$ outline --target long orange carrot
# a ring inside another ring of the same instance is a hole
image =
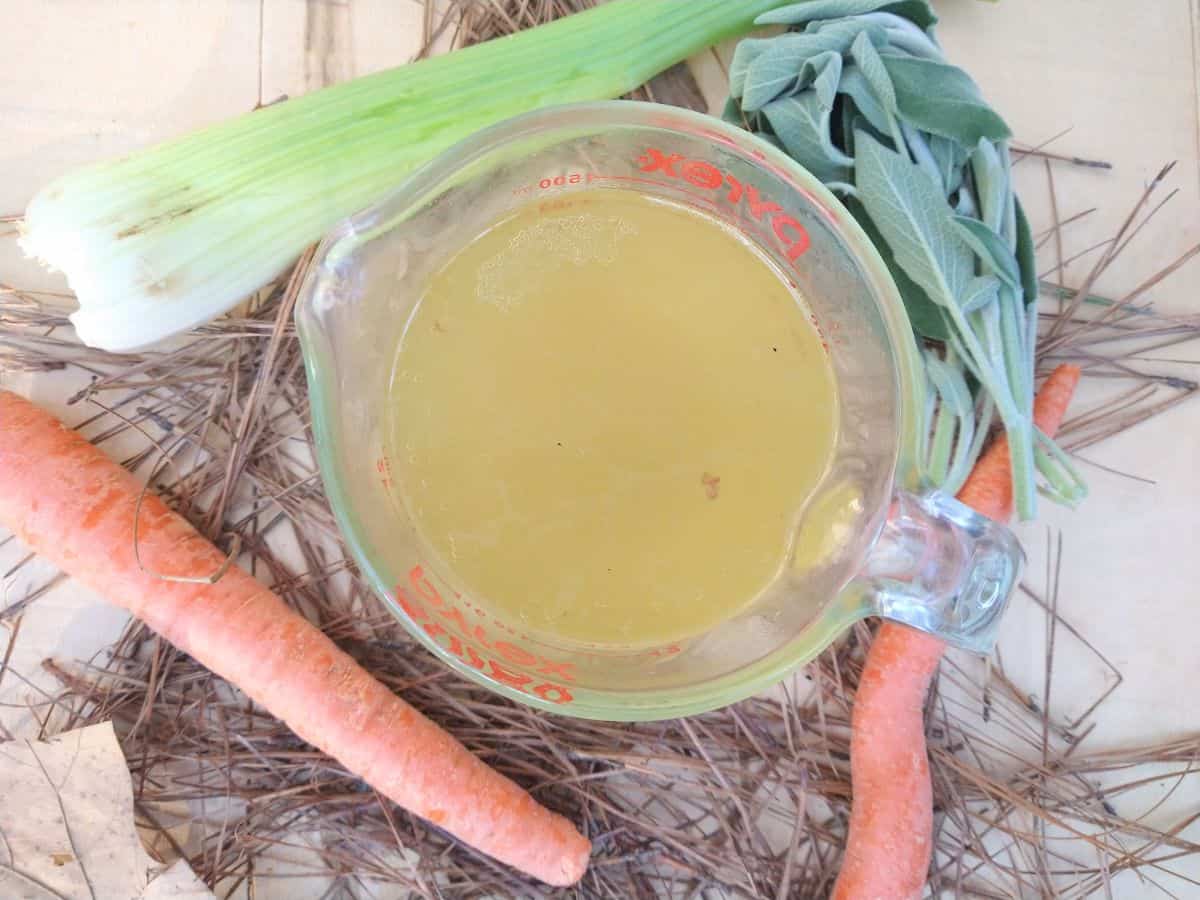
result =
[[[516,784],[492,770],[449,735],[380,684],[320,632],[246,572],[234,567],[212,585],[169,582],[143,571],[134,556],[133,527],[140,482],[73,431],[16,394],[0,390],[0,525],[12,530],[28,547],[132,614],[213,671],[237,685],[311,744],[322,749],[392,800],[493,857],[553,885],[571,885],[583,877],[591,846],[566,819],[545,809]],[[149,572],[206,577],[223,563],[223,554],[157,498],[148,494],[141,506],[138,530],[140,560]]]
[[[923,716],[925,696],[946,646],[940,639],[902,625],[883,623],[868,653],[854,703],[852,716],[851,759],[853,802],[845,857],[833,895],[834,900],[906,900],[921,897],[928,873],[932,848],[932,797]],[[1005,522],[1012,514],[1013,495],[1007,439],[1001,437],[983,454],[958,495],[959,500],[996,521]],[[1058,430],[1078,382],[1081,370],[1072,365],[1061,365],[1047,378],[1034,400],[1034,422],[1050,437]]]

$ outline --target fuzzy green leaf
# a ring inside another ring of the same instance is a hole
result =
[[[888,51],[880,53],[895,90],[899,112],[909,123],[923,131],[955,140],[973,148],[981,139],[1004,140],[1011,136],[1007,125],[982,99],[976,85],[963,70],[945,63],[916,58]]]
[[[927,142],[931,153],[937,163],[940,177],[948,197],[958,190],[963,180],[963,167],[969,155],[966,149],[955,141],[936,135],[928,135]]]
[[[866,31],[856,37],[850,48],[850,55],[858,67],[880,105],[893,117],[897,111],[896,95],[893,84],[881,57]]]
[[[879,253],[890,273],[904,303],[910,323],[917,334],[930,340],[949,341],[950,330],[944,314],[939,306],[931,300],[922,288],[914,282],[897,263],[891,249],[858,198],[845,198],[843,203],[858,222]]]
[[[858,17],[872,23],[885,30],[886,42],[876,42],[881,47],[887,45],[894,50],[903,52],[915,57],[942,62],[945,58],[931,32],[923,30],[906,19],[887,12],[874,12]]]
[[[831,106],[824,106],[814,92],[806,92],[796,96],[777,99],[762,109],[763,113],[788,154],[823,181],[849,181],[854,160],[842,153],[833,145],[830,135]]]
[[[808,0],[764,13],[755,21],[761,25],[774,24],[796,26],[815,20],[850,16],[877,11],[887,11],[908,19],[923,29],[936,25],[938,19],[929,3],[924,0]]]
[[[1021,277],[1022,290],[1026,304],[1032,304],[1038,299],[1039,289],[1035,256],[1035,248],[1031,228],[1019,199],[1015,198],[1015,221],[1017,248],[1016,255]]]
[[[891,125],[889,113],[880,103],[867,80],[857,66],[849,65],[844,68],[838,90],[852,99],[854,108],[869,122],[871,126],[882,134],[890,133]]]
[[[902,121],[901,122],[899,139],[903,140],[908,150],[910,158],[924,169],[937,184],[942,185],[941,173],[936,160],[933,156],[923,133]]]
[[[960,299],[960,305],[964,315],[979,311],[995,302],[999,295],[1001,284],[1000,279],[993,275],[986,275],[974,278],[968,283]]]
[[[766,52],[774,45],[777,38],[770,38],[758,39],[748,38],[738,42],[729,70],[730,95],[735,98],[739,98],[743,96],[746,79],[751,64]]]
[[[1001,142],[996,147],[999,157],[1005,190],[1000,231],[1010,249],[1015,253],[1017,243],[1015,213],[1016,196],[1012,178],[1012,161],[1008,142]]]
[[[997,232],[1002,232],[1009,185],[1009,180],[995,146],[985,139],[981,139],[971,153],[970,162],[981,220],[990,228]]]
[[[897,264],[936,303],[944,307],[955,304],[973,275],[973,253],[956,229],[940,185],[924,170],[881,144],[862,131],[855,136],[856,154],[856,183],[863,205],[895,256]]]
[[[781,95],[791,94],[809,85],[819,72],[804,64],[824,53],[844,54],[861,32],[876,27],[862,21],[848,20],[817,32],[785,35],[773,39],[771,48],[757,55],[748,65],[740,96],[743,108],[749,111],[756,111]]]
[[[925,366],[941,403],[925,413],[931,431],[925,473],[955,490],[977,457],[992,417],[998,413],[1009,436],[1014,495],[1019,516],[1029,519],[1035,507],[1034,447],[1030,419],[1036,318],[1018,300],[1034,301],[1037,289],[1033,242],[1028,222],[1013,193],[1008,128],[964,70],[948,64],[932,33],[933,15],[927,4],[881,0],[808,0],[765,14],[758,21],[805,29],[772,39],[779,49],[748,52],[738,70],[742,112],[750,129],[770,132],[792,155],[840,194],[889,269],[916,334],[945,343],[945,360],[932,353]],[[983,402],[982,422],[977,422],[969,385],[973,383]],[[1039,448],[1038,466],[1044,469],[1048,452]]]
[[[965,182],[961,184],[956,196],[950,198],[953,208],[957,214],[970,217],[977,216],[977,210],[972,191],[969,184]]]
[[[984,264],[985,274],[994,274],[1016,291],[1021,291],[1021,276],[1017,260],[1001,236],[987,225],[974,218],[963,216],[955,216],[954,221],[962,237]]]
[[[812,88],[822,108],[831,110],[836,99],[838,85],[843,72],[843,59],[840,53],[827,52],[807,61],[801,74],[802,84],[811,74]]]

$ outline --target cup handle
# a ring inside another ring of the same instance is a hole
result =
[[[920,495],[899,491],[894,496],[887,519],[860,575],[848,586],[860,603],[865,600],[872,613],[938,636],[953,645],[979,653],[990,653],[996,639],[1000,618],[1015,587],[1024,561],[1024,553],[1014,535],[1004,526],[982,516],[950,496],[936,491]]]

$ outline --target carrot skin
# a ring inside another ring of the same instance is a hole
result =
[[[0,523],[33,550],[109,600],[131,612],[185,653],[236,685],[310,744],[323,750],[389,798],[487,854],[550,884],[564,886],[578,882],[586,868],[591,845],[568,820],[545,809],[518,785],[490,769],[460,743],[378,682],[322,633],[242,569],[233,566],[213,585],[166,581],[152,573],[192,577],[208,577],[225,561],[222,553],[149,491],[143,499],[138,526],[141,571],[133,552],[133,521],[141,483],[60,421],[17,395],[0,389]]]
[[[1008,439],[1002,434],[981,457],[957,495],[958,499],[978,512],[998,522],[1006,522],[1012,515],[1013,495]],[[1035,397],[1033,415],[1035,425],[1051,438],[1057,433],[1081,376],[1081,371],[1077,366],[1065,364],[1057,367],[1045,381]]]
[[[923,894],[932,850],[932,791],[924,730],[923,703],[946,644],[934,636],[887,621],[880,626],[867,657],[852,708],[851,756],[852,808],[845,855],[833,895],[836,900],[914,900]]]
[[[845,856],[833,894],[834,900],[919,900],[923,893],[932,854],[932,797],[923,714],[925,698],[946,646],[936,637],[896,623],[883,622],[869,650],[852,709],[851,762],[853,800]],[[1012,515],[1013,498],[1008,440],[1002,436],[983,454],[957,496],[960,501],[995,521],[1006,522]],[[1034,423],[1051,438],[1058,431],[1081,374],[1077,366],[1061,365],[1047,378],[1034,400]]]

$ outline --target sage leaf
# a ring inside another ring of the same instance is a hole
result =
[[[961,145],[954,141],[938,135],[930,135],[927,141],[930,151],[937,163],[940,179],[944,186],[948,198],[963,184],[963,175],[962,168],[967,159],[969,154]]]
[[[1015,216],[1015,206],[1016,198],[1012,178],[1012,161],[1008,143],[1002,142],[997,145],[997,149],[1000,159],[1006,189],[1002,225],[1000,232],[1011,249],[1015,252],[1017,242]]]
[[[801,85],[811,77],[812,87],[821,106],[831,110],[836,99],[838,85],[843,72],[843,59],[840,53],[826,52],[815,57],[806,62],[800,74]]]
[[[950,340],[951,331],[941,307],[930,299],[923,289],[913,281],[897,263],[891,249],[866,211],[857,192],[855,197],[843,199],[844,204],[865,232],[887,266],[904,304],[910,323],[917,334],[929,340],[946,341]]]
[[[926,353],[932,404],[924,417],[931,434],[922,466],[944,487],[958,488],[979,454],[990,423],[997,414],[1008,432],[1015,506],[1022,519],[1032,516],[1036,491],[1031,414],[1037,316],[1022,304],[1035,302],[1038,291],[1032,234],[1013,190],[1008,125],[985,102],[977,85],[963,70],[947,63],[932,31],[937,19],[925,0],[807,0],[764,14],[759,23],[788,25],[792,31],[777,38],[742,42],[731,69],[732,102],[724,114],[779,146],[837,192],[874,245],[895,282],[914,331],[923,338],[943,342],[945,355]],[[978,422],[972,393],[983,403]]]
[[[929,374],[939,396],[950,405],[957,416],[967,416],[973,412],[974,404],[961,368],[956,365],[951,365],[931,353],[925,356]]]
[[[983,336],[983,343],[994,374],[1002,378],[1009,372],[1008,363],[1011,356],[1007,353],[1001,326],[1001,312],[998,304],[982,305],[972,317],[975,334]],[[1014,412],[1023,413],[1017,409],[1014,396],[1017,385],[1007,381],[1009,400]]]
[[[872,127],[882,134],[890,133],[892,129],[892,117],[876,97],[869,83],[857,66],[849,65],[844,68],[838,90],[852,99],[854,108],[864,116]],[[853,133],[844,127],[844,133]],[[852,113],[853,109],[846,112]]]
[[[941,62],[945,58],[940,48],[929,32],[922,30],[906,19],[886,12],[876,12],[860,16],[861,19],[876,24],[885,30],[887,44],[896,49],[903,50],[913,56]]]
[[[951,363],[953,352],[948,352],[946,362],[935,353],[925,348],[922,356],[929,383],[933,389],[929,396],[931,400],[936,398],[936,415],[932,409],[927,409],[925,417],[925,430],[929,435],[925,463],[927,476],[936,484],[944,484],[950,477],[950,473],[961,465],[959,461],[975,438],[975,409],[961,367]]]
[[[1015,291],[1022,291],[1021,275],[1017,260],[1002,237],[987,225],[975,218],[964,216],[955,216],[954,221],[962,237],[984,264],[985,273],[995,274]]]
[[[776,38],[746,39],[739,42],[735,50],[729,69],[730,95],[734,98],[741,98],[744,93],[744,88],[748,72],[752,63],[766,52],[775,44]]]
[[[865,118],[860,114],[852,97],[846,95],[840,103],[836,103],[834,112],[837,117],[837,127],[833,137],[838,145],[848,156],[853,157],[853,130],[855,123],[861,121],[866,122]],[[842,81],[839,85],[839,91],[845,93],[842,89],[847,77],[844,69]],[[864,127],[870,127],[869,122]],[[852,64],[846,68],[853,68]]]
[[[964,182],[960,187],[952,201],[953,208],[957,214],[970,217],[974,217],[978,214],[972,191],[969,185]]]
[[[1009,183],[999,155],[994,145],[986,139],[981,139],[971,154],[970,161],[981,219],[989,228],[1002,233]]]
[[[811,69],[805,70],[805,63],[814,57],[826,53],[844,54],[860,32],[875,27],[865,22],[849,20],[817,32],[783,35],[772,40],[772,47],[759,55],[750,62],[742,87],[741,98],[743,108],[752,111],[758,110],[779,96],[794,93],[810,83],[815,74]],[[804,75],[808,75],[809,81],[802,80]]]
[[[938,417],[952,416],[955,424],[956,436],[947,434],[943,440],[938,440],[940,430],[935,426],[932,430],[934,439],[929,461],[935,483],[941,484],[966,474],[963,470],[969,465],[967,458],[975,439],[976,429],[975,405],[966,381],[962,367],[955,362],[953,351],[947,350],[948,360],[939,359],[936,354],[928,351],[922,354],[929,380],[939,401]],[[951,459],[950,437],[953,437],[953,463]]]
[[[1069,456],[1051,439],[1035,426],[1034,431],[1036,464],[1038,471],[1046,477],[1048,483],[1039,489],[1064,505],[1073,506],[1087,497],[1089,488]]]
[[[982,99],[976,85],[964,71],[946,63],[911,57],[888,51],[880,54],[895,89],[899,113],[913,125],[924,131],[957,141],[972,148],[983,138],[996,141],[1005,140],[1011,136],[1007,125]]]
[[[895,256],[897,264],[936,303],[947,308],[954,305],[973,275],[973,253],[954,226],[941,186],[925,171],[882,145],[863,131],[856,134],[856,184],[864,207]]]
[[[856,37],[850,48],[850,55],[857,65],[863,77],[869,85],[876,100],[891,117],[897,113],[896,95],[890,76],[879,53],[865,31]],[[890,127],[879,129],[883,131],[891,131]]]
[[[1018,410],[1025,416],[1032,417],[1033,409],[1034,381],[1029,375],[1031,368],[1030,357],[1035,353],[1035,346],[1026,344],[1028,333],[1027,322],[1029,318],[1037,318],[1036,309],[1027,317],[1025,304],[1021,301],[1021,288],[1003,283],[999,292],[998,301],[1008,378]]]
[[[924,0],[809,0],[766,12],[755,21],[761,25],[773,24],[795,26],[816,20],[857,15],[883,10],[905,17],[922,28],[931,28],[939,21],[930,4]]]
[[[843,142],[849,155],[854,156],[855,135],[860,132],[867,134],[876,140],[886,145],[891,138],[889,134],[878,132],[874,130],[870,123],[864,116],[853,109],[848,133],[849,137],[845,138]]]
[[[926,141],[921,132],[902,122],[900,130],[902,139],[907,147],[910,158],[924,169],[938,184],[942,184],[941,174],[936,160],[933,156]]]
[[[1020,272],[1025,304],[1032,304],[1038,299],[1039,291],[1035,255],[1035,247],[1031,228],[1018,197],[1015,201],[1016,256]]]
[[[780,98],[767,105],[762,111],[787,153],[822,181],[849,181],[854,160],[837,149],[832,143],[829,130],[832,107],[823,105],[812,91],[797,96]]]
[[[972,279],[967,285],[960,300],[960,306],[964,315],[977,312],[995,302],[998,298],[1001,286],[1001,280],[993,275],[984,275]]]

